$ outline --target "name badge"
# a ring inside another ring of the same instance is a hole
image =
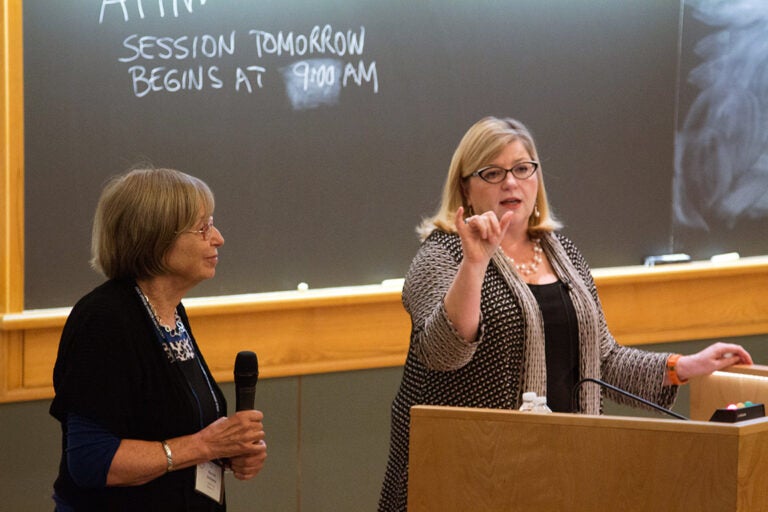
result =
[[[195,490],[201,493],[220,504],[223,504],[223,492],[224,488],[223,481],[223,468],[213,462],[209,461],[197,465],[196,470],[196,475]]]

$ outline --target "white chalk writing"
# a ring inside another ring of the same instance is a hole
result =
[[[293,109],[301,110],[334,105],[340,101],[343,90],[350,87],[368,90],[378,95],[380,84],[376,61],[365,59],[366,30],[364,26],[353,28],[337,28],[329,24],[316,24],[305,31],[267,30],[257,27],[213,33],[207,32],[185,33],[183,29],[172,35],[133,32],[123,38],[117,61],[125,66],[133,95],[139,99],[157,93],[199,92],[209,90],[232,90],[236,93],[257,96],[281,81]],[[183,14],[191,15],[205,6],[208,0],[102,0],[98,23],[129,23],[151,18],[179,17]],[[277,74],[272,78],[271,69],[277,69]]]
[[[188,58],[195,59],[199,57],[212,58],[220,58],[224,55],[235,55],[235,34],[233,30],[228,36],[224,35],[215,36],[207,34],[199,36],[182,36],[178,38],[130,35],[123,42],[124,48],[130,50],[131,54],[117,59],[121,62],[131,62],[140,58],[150,60],[157,58],[183,60]]]
[[[281,70],[287,93],[294,109],[299,110],[316,107],[322,105],[332,105],[338,102],[341,88],[350,85],[350,80],[360,87],[364,83],[372,83],[374,93],[378,93],[378,80],[375,62],[367,66],[361,59],[356,66],[351,63],[344,63],[336,59],[311,59],[297,62]]]
[[[250,30],[250,35],[254,36],[254,40],[258,57],[268,54],[298,56],[303,56],[307,54],[323,54],[328,53],[342,57],[346,55],[361,55],[363,51],[365,35],[365,28],[361,26],[358,34],[350,30],[345,32],[335,31],[329,24],[322,27],[315,25],[308,35],[290,32],[286,34],[281,31],[276,34],[260,30]]]
[[[124,22],[129,22],[131,18],[131,13],[138,15],[141,20],[148,16],[153,16],[164,18],[169,15],[177,19],[181,13],[179,7],[185,8],[187,13],[193,13],[195,5],[204,6],[208,0],[151,0],[147,2],[148,6],[148,10],[146,13],[144,8],[145,2],[141,0],[102,0],[99,18],[99,25],[105,21],[105,15],[117,10],[113,7],[120,7],[118,14],[122,16]],[[170,13],[166,12],[167,7],[170,6]]]
[[[201,90],[207,86],[214,89],[219,89],[223,88],[223,82],[219,75],[219,68],[215,66],[205,67],[201,65],[196,67],[186,69],[168,68],[161,66],[147,69],[147,67],[137,65],[129,67],[128,72],[131,77],[135,97],[143,97],[152,92],[157,92],[161,91],[174,92],[182,90]]]

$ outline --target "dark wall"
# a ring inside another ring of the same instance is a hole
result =
[[[637,264],[647,255],[670,251],[674,124],[680,6],[671,1],[584,0],[437,2],[188,0],[152,2],[114,2],[25,0],[25,308],[68,306],[101,279],[88,266],[91,221],[97,198],[106,178],[142,162],[177,168],[206,180],[217,195],[216,223],[226,238],[216,279],[194,289],[199,296],[295,289],[299,281],[317,287],[369,284],[403,276],[418,245],[414,225],[435,210],[452,151],[467,128],[484,115],[510,115],[525,121],[536,136],[551,199],[567,230],[594,267]],[[201,90],[188,90],[190,73],[202,72]],[[135,48],[143,36],[145,44],[141,57]]]

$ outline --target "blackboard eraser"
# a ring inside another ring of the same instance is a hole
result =
[[[709,259],[713,263],[719,263],[736,261],[740,259],[740,254],[737,252],[730,252],[726,253],[714,255]]]
[[[680,263],[686,263],[691,261],[691,257],[687,254],[683,253],[675,253],[671,254],[656,255],[649,256],[644,259],[644,265],[651,267],[656,265]]]

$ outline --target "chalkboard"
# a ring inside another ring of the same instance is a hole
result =
[[[698,0],[687,0],[685,6],[681,55],[681,80],[673,194],[673,237],[676,250],[700,256],[736,251],[745,254],[764,254],[768,248],[768,3],[763,0],[741,0],[737,2],[713,2]]]
[[[414,226],[436,209],[452,151],[467,128],[484,115],[514,116],[525,122],[536,136],[549,193],[556,212],[593,267],[639,264],[646,255],[672,251],[671,217],[680,6],[670,1],[602,0],[410,1],[266,0],[27,0],[23,1],[25,86],[25,308],[68,306],[102,279],[88,267],[91,221],[98,195],[107,178],[141,162],[179,169],[204,179],[217,194],[216,223],[226,237],[216,278],[195,288],[194,295],[206,296],[295,289],[301,281],[313,288],[369,284],[403,276],[418,246]]]

